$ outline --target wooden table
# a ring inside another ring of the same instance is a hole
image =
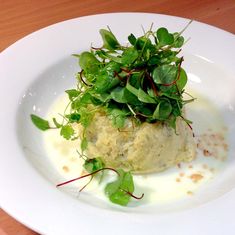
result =
[[[77,17],[86,15],[110,12],[147,12],[174,15],[187,18],[190,18],[219,27],[235,34],[235,0],[180,0],[134,0],[128,0],[124,1],[120,0],[63,0],[54,0],[50,1],[46,0],[0,0],[0,52],[22,37],[36,30],[54,23]],[[18,222],[8,215],[2,210],[0,210],[0,235],[28,235],[37,234]]]

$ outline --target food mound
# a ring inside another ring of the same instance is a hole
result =
[[[116,173],[117,180],[106,185],[105,193],[112,202],[122,205],[127,205],[131,197],[138,199],[133,195],[134,187],[132,173],[145,173],[162,171],[183,161],[191,161],[195,155],[195,147],[191,125],[191,121],[186,119],[184,105],[194,100],[192,96],[184,92],[187,81],[187,75],[182,67],[183,57],[179,56],[184,40],[182,34],[185,29],[180,32],[171,33],[163,27],[153,31],[151,27],[143,36],[137,37],[131,33],[128,37],[129,44],[121,45],[110,29],[101,29],[100,33],[103,41],[102,47],[91,47],[89,51],[85,51],[77,55],[81,69],[77,74],[77,87],[66,91],[70,102],[66,108],[61,122],[53,117],[53,126],[46,120],[32,114],[31,118],[33,122],[39,129],[44,130],[59,128],[61,136],[68,140],[81,139],[80,155],[84,160],[84,169],[88,172],[88,176],[94,175],[101,171],[108,170]],[[59,184],[59,186],[63,185],[74,180]],[[188,95],[189,99],[185,99],[184,94]]]
[[[162,171],[181,162],[194,160],[195,155],[195,144],[191,130],[185,122],[181,119],[177,119],[176,124],[176,131],[163,122],[157,122],[152,124],[148,123],[144,123],[140,125],[135,126],[128,120],[124,128],[119,131],[116,127],[115,129],[105,113],[100,112],[95,115],[91,124],[87,129],[86,134],[88,142],[88,146],[86,150],[86,155],[90,158],[95,158],[99,156],[106,166],[118,169],[120,168],[135,173],[146,173]]]
[[[79,63],[82,70],[78,75],[81,96],[73,102],[80,108],[75,111],[82,116],[80,121],[83,128],[81,137],[85,142],[81,145],[88,159],[99,157],[107,167],[119,168],[136,173],[145,173],[162,171],[183,161],[191,161],[195,155],[195,146],[192,131],[188,120],[184,118],[183,106],[194,99],[183,100],[184,88],[187,82],[187,76],[182,67],[183,57],[178,57],[179,49],[183,44],[184,40],[180,33],[171,34],[163,27],[154,32],[150,29],[144,36],[137,38],[132,34],[128,38],[130,45],[126,46],[121,45],[111,31],[102,29],[100,32],[103,39],[103,46],[99,48],[91,48],[91,52],[86,51],[79,55]],[[81,123],[84,116],[89,125]]]

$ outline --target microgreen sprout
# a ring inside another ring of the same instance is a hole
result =
[[[92,172],[78,177],[64,182],[57,184],[56,187],[60,187],[62,186],[73,182],[87,177],[90,176],[97,174],[99,172],[106,170],[112,171],[118,174],[119,175],[118,171],[112,168],[107,167],[103,167],[105,168],[102,168]]]
[[[137,200],[143,199],[144,195],[143,193],[140,197],[134,195],[133,193],[134,189],[134,185],[133,178],[130,172],[126,172],[121,169],[116,170],[112,168],[108,167],[104,167],[99,169],[95,170],[90,173],[81,176],[58,184],[57,183],[56,187],[60,187],[78,180],[91,176],[90,180],[78,191],[80,192],[86,188],[91,182],[96,174],[100,172],[102,172],[106,170],[115,172],[117,174],[117,178],[116,180],[112,182],[107,184],[105,188],[105,193],[108,197],[111,202],[124,206],[128,204],[130,200],[131,197]],[[94,162],[98,162],[101,160],[93,159],[88,159],[85,161],[92,162],[94,165]]]

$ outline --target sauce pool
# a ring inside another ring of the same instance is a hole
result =
[[[197,144],[197,156],[195,160],[189,163],[182,163],[166,171],[154,174],[138,175],[134,175],[135,189],[134,195],[145,194],[144,198],[137,203],[146,204],[152,203],[162,205],[165,203],[170,203],[195,196],[198,191],[215,178],[223,167],[227,156],[226,131],[222,118],[219,112],[210,101],[198,94],[189,93],[198,98],[193,102],[186,106],[186,114],[188,119],[193,121],[193,129],[195,136],[195,140]],[[61,176],[61,181],[69,180],[84,174],[83,165],[84,160],[79,156],[78,151],[80,151],[80,140],[69,141],[60,136],[59,130],[50,130],[43,133],[46,152],[55,169]],[[86,187],[85,191],[90,194],[104,201],[108,200],[104,193],[104,188],[106,183],[113,180],[115,175],[111,173],[107,173],[110,177],[106,176],[102,183],[98,180],[94,180]],[[59,114],[64,114],[64,110],[68,103],[67,96],[63,95],[56,100],[48,112],[47,119],[51,121],[53,117],[63,120]],[[89,181],[89,178],[70,183],[68,187],[72,187],[76,193],[79,194],[79,190]]]

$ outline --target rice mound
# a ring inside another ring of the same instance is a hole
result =
[[[177,119],[176,124],[176,131],[163,122],[158,122],[153,124],[145,123],[134,126],[131,120],[127,120],[124,129],[119,130],[113,126],[111,121],[104,112],[97,112],[90,126],[86,130],[86,134],[88,142],[88,146],[85,152],[88,158],[93,158],[100,157],[107,167],[111,167],[116,169],[121,168],[127,171],[131,171],[134,173],[142,173],[159,172],[176,165],[181,162],[187,162],[192,160],[195,158],[196,148],[192,131],[185,122],[180,118]]]

